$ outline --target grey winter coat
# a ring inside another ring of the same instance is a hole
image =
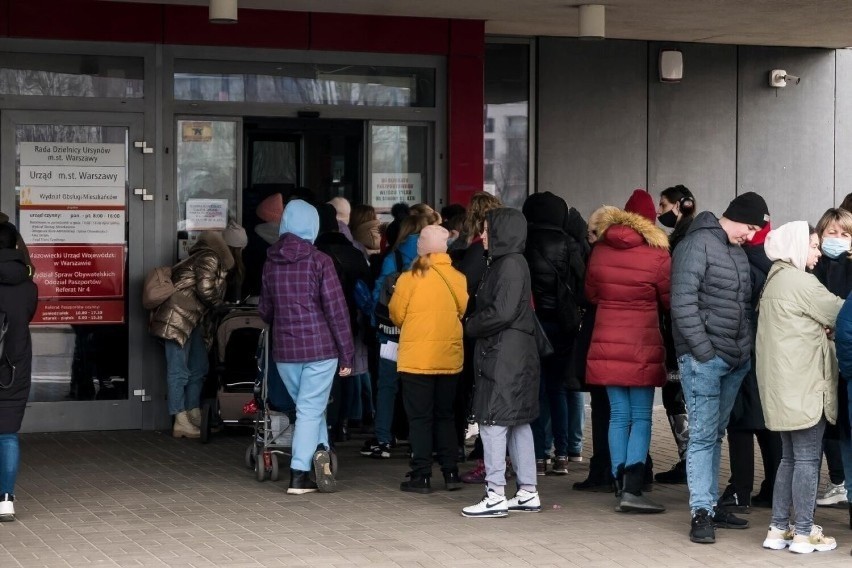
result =
[[[751,292],[750,266],[746,255],[741,247],[730,243],[717,218],[711,212],[701,212],[694,220],[686,236],[674,251],[672,267],[671,292],[671,312],[675,346],[678,356],[689,354],[700,362],[707,362],[717,355],[734,369],[749,361],[752,347],[751,326],[749,319]]]
[[[523,255],[526,242],[527,222],[518,210],[503,208],[490,211],[487,216],[489,244],[488,255],[488,266],[476,295],[476,309],[466,323],[465,330],[468,336],[476,338],[475,357],[475,388],[472,407],[473,419],[482,425],[514,426],[530,423],[538,416],[539,380],[540,364],[534,336],[535,327],[534,314],[530,303],[531,287],[529,268]]]

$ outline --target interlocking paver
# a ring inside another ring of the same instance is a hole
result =
[[[539,478],[544,513],[491,520],[461,518],[460,508],[480,498],[482,486],[466,486],[463,491],[422,496],[400,493],[397,487],[407,468],[403,449],[390,460],[368,460],[357,455],[362,439],[340,445],[339,493],[328,495],[286,496],[286,481],[258,483],[242,464],[248,433],[224,434],[207,446],[155,432],[100,432],[22,435],[23,457],[17,503],[19,522],[0,525],[0,567],[5,568],[64,568],[80,566],[162,567],[367,566],[373,568],[392,567],[489,566],[676,567],[716,565],[763,566],[799,566],[804,560],[787,552],[766,552],[760,546],[770,511],[756,508],[749,517],[753,527],[744,531],[718,531],[718,543],[712,547],[689,543],[686,486],[656,486],[653,496],[669,508],[666,514],[649,516],[615,514],[612,495],[573,492],[570,485],[586,476],[587,463],[571,463],[568,476]],[[840,543],[838,551],[811,555],[805,562],[818,566],[850,566],[849,548],[852,543],[845,510],[820,508],[816,518]],[[656,409],[652,452],[658,472],[669,467],[678,459],[662,409]],[[726,450],[723,454],[722,487],[728,476]],[[756,472],[763,471],[758,454]]]

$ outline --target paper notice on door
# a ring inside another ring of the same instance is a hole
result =
[[[186,204],[186,229],[191,231],[196,230],[225,229],[227,225],[228,213],[228,199],[187,199]]]
[[[380,357],[387,360],[393,361],[397,361],[398,357],[398,343],[390,341],[386,343],[380,345]]]

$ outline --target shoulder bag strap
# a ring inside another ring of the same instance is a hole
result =
[[[561,277],[559,272],[555,265],[542,253],[537,249],[533,249],[549,266],[552,270],[557,280],[557,285],[564,285],[569,291],[573,295],[574,293],[570,285],[566,280]]]
[[[435,271],[444,282],[445,283],[453,298],[455,304],[458,311],[462,311],[460,303],[455,293],[447,280],[443,274],[433,266],[430,268]]]

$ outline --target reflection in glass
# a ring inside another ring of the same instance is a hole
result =
[[[486,47],[485,82],[486,117],[484,132],[484,190],[498,196],[506,206],[520,208],[528,195],[529,91],[529,44],[502,44],[488,43]]]
[[[179,120],[177,131],[177,193],[179,217],[178,230],[183,232],[186,228],[186,199],[227,199],[230,217],[236,218],[237,176],[237,123],[233,121],[193,121]]]
[[[435,105],[435,69],[376,66],[313,64],[288,64],[240,62],[220,62],[179,60],[175,62],[174,97],[178,100],[230,101],[245,102],[345,105],[391,107],[431,107]]]
[[[31,329],[33,348],[33,364],[32,385],[29,401],[34,402],[48,402],[74,400],[123,400],[128,398],[128,324],[74,324],[70,325],[33,325]],[[20,223],[20,148],[22,142],[67,143],[100,143],[123,144],[126,149],[128,132],[126,127],[106,127],[86,125],[30,125],[16,126],[16,220]],[[127,287],[125,285],[124,300],[124,320],[127,321],[126,302]],[[123,281],[127,281],[126,247]],[[125,243],[127,238],[127,226],[125,225]]]
[[[251,172],[251,179],[253,184],[287,184],[298,185],[298,178],[296,160],[296,143],[291,141],[262,140],[253,142]]]
[[[371,203],[381,215],[386,215],[395,202],[404,202],[410,205],[426,201],[428,147],[429,129],[424,125],[401,125],[372,123],[371,130]]]
[[[142,58],[89,55],[49,55],[26,53],[0,53],[0,94],[10,95],[78,97],[143,98],[143,84],[144,62]]]

